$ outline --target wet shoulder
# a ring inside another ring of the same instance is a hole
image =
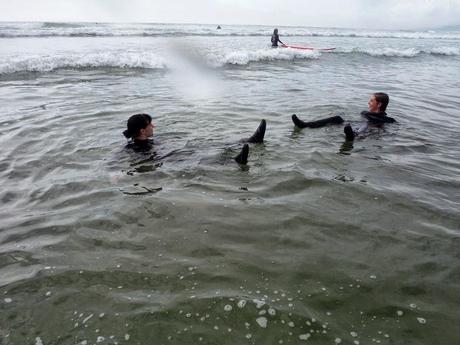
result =
[[[128,150],[132,150],[136,152],[148,152],[152,151],[154,146],[154,142],[151,138],[147,140],[133,140],[129,141],[126,147]]]
[[[370,122],[375,124],[392,123],[396,122],[395,118],[389,117],[385,112],[381,112],[375,113],[377,112],[361,111],[361,116],[368,120]]]

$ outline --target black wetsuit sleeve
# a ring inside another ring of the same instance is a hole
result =
[[[370,122],[376,124],[391,123],[395,123],[396,121],[394,118],[387,116],[385,112],[379,113],[374,113],[367,111],[363,111],[360,114]]]

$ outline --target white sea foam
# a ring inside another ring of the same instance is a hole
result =
[[[159,69],[167,68],[164,59],[153,53],[145,52],[123,52],[111,51],[109,52],[98,52],[86,54],[78,53],[52,55],[31,55],[11,56],[0,60],[0,74],[8,74],[20,72],[47,72],[59,69],[69,68],[70,69],[111,67],[120,68],[136,68]]]
[[[245,301],[247,300],[240,300],[237,304],[237,305],[240,309],[244,308],[247,302]]]
[[[15,55],[4,57],[0,57],[0,75],[24,72],[48,72],[60,69],[105,68],[121,68],[130,69],[134,68],[151,69],[164,69],[177,67],[173,60],[169,58],[152,51],[132,51],[124,52],[113,50],[115,51],[102,51],[87,53],[61,53],[50,55],[31,54]],[[296,51],[292,49],[262,49],[258,50],[250,50],[232,51],[228,53],[219,55],[213,54],[209,54],[204,57],[204,63],[212,67],[217,68],[227,65],[246,65],[253,62],[318,58],[321,55],[317,52],[305,51]]]
[[[460,48],[458,47],[448,47],[444,46],[446,47],[441,47],[433,48],[430,53],[433,54],[451,56],[460,56]]]
[[[420,49],[412,47],[400,49],[400,48],[385,47],[381,48],[363,48],[359,47],[347,48],[338,48],[335,52],[344,53],[352,53],[356,54],[359,53],[376,57],[391,57],[412,58],[418,56],[422,54],[441,55],[452,56],[460,56],[460,48],[456,47],[442,46],[444,47],[439,47]]]
[[[340,52],[351,53],[360,53],[368,55],[375,57],[399,57],[408,58],[417,56],[421,52],[414,48],[410,48],[400,49],[387,47],[383,48],[359,48],[355,47],[350,49],[341,49]]]
[[[166,37],[207,36],[229,36],[233,37],[264,36],[270,36],[273,30],[272,26],[233,25],[223,26],[222,30],[216,30],[215,25],[197,24],[167,24],[145,23],[48,23],[0,23],[0,38],[31,37],[48,37],[52,36],[69,37],[102,37],[113,36]],[[412,39],[433,39],[460,40],[460,33],[456,31],[410,31],[350,29],[330,28],[290,27],[285,27],[280,29],[283,37],[308,37],[379,38]]]
[[[260,317],[256,319],[256,321],[261,328],[266,328],[267,326],[268,321],[266,317]]]
[[[85,52],[61,52],[53,54],[13,54],[0,57],[0,75],[6,75],[15,73],[38,72],[49,72],[61,69],[114,68],[131,69],[178,69],[175,60],[156,51],[144,50],[121,51],[117,49],[115,50]],[[384,47],[380,48],[364,48],[360,47],[338,48],[334,52],[323,53],[316,51],[289,49],[273,49],[269,48],[250,50],[229,50],[222,52],[215,51],[206,53],[201,57],[203,65],[210,67],[217,68],[234,65],[247,65],[253,63],[272,63],[278,61],[287,61],[316,59],[321,58],[322,54],[362,54],[374,57],[386,57],[411,58],[426,54],[446,56],[460,56],[460,48],[449,46],[441,46],[422,50],[413,47],[403,48]]]
[[[314,59],[319,57],[320,53],[316,51],[306,51],[291,49],[275,49],[267,48],[269,49],[245,50],[235,51],[228,53],[221,57],[210,57],[210,61],[214,61],[214,66],[221,66],[226,64],[237,65],[246,65],[252,62],[270,61],[279,60],[309,59]]]

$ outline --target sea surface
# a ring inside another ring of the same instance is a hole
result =
[[[331,53],[269,47],[273,27],[210,25],[71,23],[2,23],[0,30],[0,345],[109,344],[350,344],[459,345],[460,334],[460,31],[390,31],[297,27],[278,27],[284,43],[322,48],[336,47]],[[346,144],[342,124],[315,129],[296,129],[291,120],[292,113],[307,121],[339,114],[355,127],[362,124],[359,112],[366,109],[370,95],[380,90],[391,95],[387,113],[398,122],[373,130]],[[128,151],[122,134],[129,116],[136,113],[151,113],[155,127],[155,150],[144,154]],[[249,163],[242,167],[232,160],[242,147],[241,139],[251,136],[262,119],[268,121],[264,144],[250,144]]]

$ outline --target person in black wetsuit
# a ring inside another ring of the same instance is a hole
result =
[[[150,151],[153,147],[153,142],[152,137],[155,126],[152,122],[152,117],[147,114],[141,113],[133,115],[128,119],[127,124],[127,129],[123,133],[126,138],[131,140],[127,143],[127,148],[133,149],[134,151],[141,152],[146,152]]]
[[[147,114],[141,113],[130,116],[127,122],[127,128],[123,133],[125,137],[130,140],[128,141],[127,148],[132,149],[137,152],[143,152],[147,153],[151,151],[154,143],[152,138],[154,126],[151,116]],[[239,164],[243,165],[247,164],[249,152],[249,147],[248,143],[263,143],[266,127],[266,121],[262,120],[254,133],[251,137],[242,140],[244,144],[239,154],[233,159]]]
[[[385,93],[379,92],[371,95],[371,96],[368,102],[368,111],[362,111],[361,116],[368,121],[362,126],[354,130],[349,123],[344,128],[344,132],[348,141],[354,140],[355,136],[366,131],[370,125],[376,126],[380,126],[386,123],[393,123],[397,121],[394,118],[387,116],[386,111],[389,101],[389,96]]]
[[[347,141],[354,141],[355,136],[366,131],[370,125],[378,126],[387,123],[394,123],[396,120],[388,116],[385,111],[389,102],[389,96],[385,93],[380,92],[372,94],[370,99],[368,102],[369,111],[362,111],[361,116],[366,119],[366,123],[362,126],[354,130],[349,123],[344,127],[344,131]],[[302,128],[316,128],[331,124],[341,124],[344,122],[343,118],[339,115],[322,119],[315,121],[307,122],[300,120],[294,113],[292,116],[292,120],[297,127]]]
[[[279,39],[278,30],[279,29],[275,28],[273,33],[271,37],[272,48],[273,47],[278,47],[278,42],[284,45],[284,43]]]

